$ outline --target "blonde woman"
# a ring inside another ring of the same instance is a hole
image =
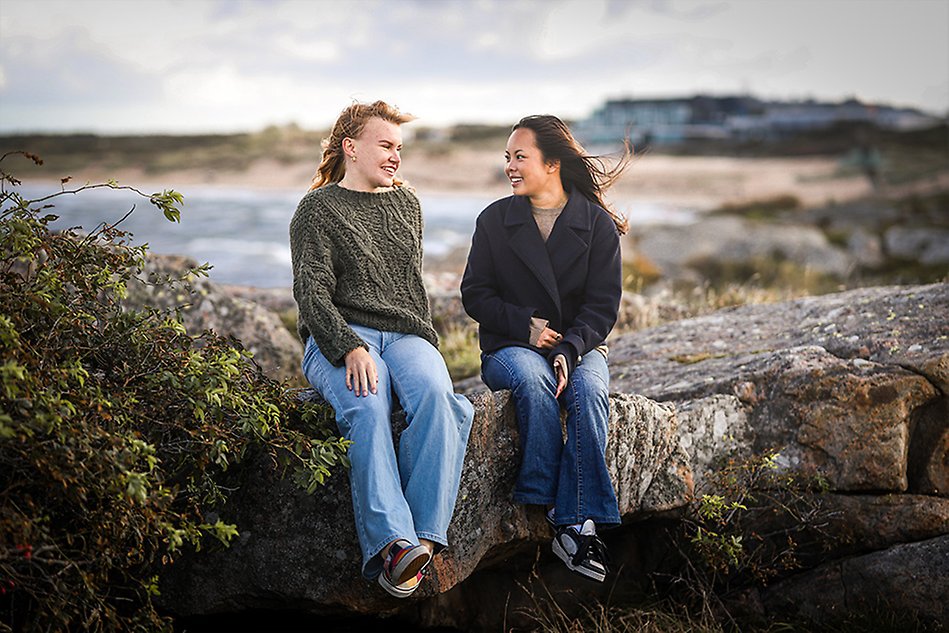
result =
[[[447,545],[447,531],[457,493],[474,408],[467,399],[453,393],[452,383],[440,353],[422,277],[422,217],[418,198],[396,176],[401,160],[402,142],[401,125],[414,118],[379,100],[371,104],[354,104],[343,110],[324,143],[322,159],[309,192],[302,199],[290,224],[294,296],[299,308],[299,331],[305,346],[303,369],[308,381],[333,406],[341,435],[353,442],[349,450],[351,486],[357,536],[363,555],[362,573],[396,597],[409,597],[423,580],[422,571],[436,553]],[[407,415],[408,428],[401,434],[397,456],[389,422],[396,397]]]

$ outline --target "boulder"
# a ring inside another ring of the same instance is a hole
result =
[[[836,620],[845,620],[859,613],[872,619],[872,614],[892,613],[905,624],[907,630],[935,630],[949,621],[949,535],[944,534],[927,540],[900,544],[886,549],[825,564],[772,586],[761,592],[761,602],[767,611],[797,616],[824,626]],[[914,619],[926,629],[915,624]]]
[[[240,341],[253,355],[254,360],[269,377],[279,380],[303,381],[300,363],[302,356],[302,346],[298,338],[286,328],[276,313],[234,293],[233,289],[223,288],[209,279],[188,274],[189,270],[198,266],[197,262],[187,257],[149,254],[145,267],[139,279],[129,283],[125,306],[131,309],[150,307],[161,309],[180,309],[181,321],[190,335],[195,336],[208,329],[221,336],[232,336]],[[169,279],[184,279],[184,283],[171,286],[154,282]]]
[[[949,283],[925,286],[864,289],[770,305],[745,306],[611,338],[611,388],[678,404],[681,411],[689,411],[693,401],[716,395],[739,398],[752,431],[744,435],[746,448],[758,452],[773,448],[780,449],[784,466],[824,476],[837,491],[912,491],[946,495],[948,423],[945,413],[949,381],[949,337],[945,326],[949,312]],[[701,453],[693,453],[693,469],[700,474],[706,467]],[[740,415],[722,401],[721,415],[740,421]],[[744,433],[743,421],[734,423]]]
[[[753,433],[749,423],[747,412],[740,399],[732,395],[719,395],[677,403],[677,412],[680,446],[688,454],[696,488],[700,488],[708,474],[729,459],[745,459],[753,456]]]
[[[611,388],[617,391],[639,393],[658,400],[685,400],[715,393],[731,394],[747,380],[751,364],[782,350],[811,346],[823,348],[831,355],[851,362],[855,368],[867,362],[903,368],[928,380],[943,394],[949,393],[949,333],[946,326],[949,311],[949,284],[867,288],[773,304],[748,305],[723,309],[711,314],[666,324],[644,331],[610,338]]]
[[[653,524],[674,522],[696,486],[702,486],[722,459],[748,457],[777,449],[783,471],[821,476],[828,490],[819,497],[820,521],[795,532],[801,570],[772,579],[753,599],[766,613],[824,620],[882,604],[927,622],[945,620],[944,602],[949,521],[949,330],[949,283],[922,286],[869,288],[769,305],[749,305],[611,337],[611,423],[607,457],[626,524],[604,537],[621,562],[615,586],[629,587],[649,576],[649,552],[659,549]],[[310,497],[274,475],[269,464],[252,460],[243,466],[244,483],[222,514],[242,528],[239,541],[228,550],[188,556],[175,563],[164,577],[162,601],[177,613],[193,614],[252,608],[290,608],[314,612],[412,613],[426,625],[496,628],[508,614],[499,601],[516,598],[511,574],[557,596],[558,606],[576,598],[576,593],[559,593],[570,581],[547,553],[550,532],[540,512],[510,503],[517,462],[517,429],[507,392],[489,393],[475,377],[455,386],[475,401],[476,413],[447,552],[438,558],[416,599],[400,604],[361,579],[346,478],[338,474]],[[780,523],[805,519],[764,511],[756,513],[760,534],[785,534],[801,526]]]
[[[292,289],[283,287],[269,288],[217,283],[217,288],[228,295],[255,303],[271,311],[278,313],[295,312],[298,308],[292,293]]]
[[[911,261],[917,261],[922,264],[935,266],[949,264],[949,229],[929,227],[915,227],[893,226],[885,231],[883,235],[883,241],[886,251],[890,257]]]
[[[757,222],[734,216],[722,215],[706,218],[689,225],[646,227],[641,229],[637,242],[640,253],[656,265],[664,275],[675,278],[691,276],[689,269],[700,269],[704,262],[753,263],[762,259],[777,259],[790,262],[814,272],[840,277],[845,276],[854,263],[847,253],[831,244],[819,228],[798,224]]]
[[[805,571],[789,577],[773,579],[755,600],[767,615],[783,614],[824,623],[881,605],[927,622],[946,622],[949,517],[949,283],[910,287],[869,288],[771,305],[749,305],[611,338],[611,388],[674,403],[678,412],[681,447],[688,452],[698,486],[719,458],[779,451],[779,465],[787,472],[821,476],[829,490],[816,501],[827,520],[816,526],[799,517],[800,526],[775,524],[777,513],[760,512],[753,530],[761,534],[793,534],[799,548],[797,556]]]
[[[221,519],[238,524],[241,536],[227,549],[186,555],[167,568],[162,581],[161,603],[180,616],[266,608],[328,613],[339,612],[390,613],[406,605],[361,578],[359,549],[355,538],[348,480],[343,472],[337,472],[311,496],[275,474],[271,462],[252,457],[241,465],[241,485],[221,513]],[[421,599],[445,592],[470,576],[476,568],[485,569],[519,551],[550,542],[551,534],[541,510],[517,505],[510,501],[519,462],[517,428],[509,392],[483,392],[473,397],[476,413],[469,442],[454,516],[449,532],[450,547],[432,562],[428,578],[412,600]],[[686,454],[679,448],[675,408],[636,395],[612,395],[607,459],[625,521],[635,521],[659,514],[668,514],[686,505],[692,494],[692,477]],[[404,425],[404,416],[395,414],[393,421],[395,436]]]

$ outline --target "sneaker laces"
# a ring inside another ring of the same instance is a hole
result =
[[[578,549],[572,558],[572,562],[575,566],[579,566],[591,553],[594,559],[600,562],[603,566],[608,571],[609,555],[606,547],[602,540],[595,534],[580,534],[577,539]]]

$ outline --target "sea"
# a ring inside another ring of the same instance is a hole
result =
[[[51,225],[54,229],[80,228],[87,233],[103,223],[116,223],[132,235],[131,244],[147,244],[151,253],[184,255],[211,266],[210,279],[222,283],[267,288],[291,286],[292,278],[288,232],[289,223],[302,194],[298,189],[289,190],[199,186],[185,188],[180,223],[170,222],[148,199],[126,190],[106,188],[89,189],[73,194],[61,195],[40,204],[54,205],[44,212],[60,216]],[[427,263],[467,248],[478,214],[495,198],[491,196],[468,193],[419,193],[424,221],[423,246]],[[695,210],[670,204],[638,201],[634,202],[613,201],[617,209],[627,215],[632,226],[652,224],[684,224],[694,220]],[[26,199],[35,200],[59,191],[56,186],[25,183],[16,188]]]

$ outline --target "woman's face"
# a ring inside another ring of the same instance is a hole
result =
[[[371,191],[391,187],[401,162],[402,138],[401,129],[399,125],[377,117],[373,117],[367,121],[359,138],[347,138],[344,142],[348,143],[346,174],[351,184],[356,185],[362,190]]]
[[[527,128],[517,128],[509,138],[505,154],[505,172],[511,183],[514,194],[535,197],[555,187],[560,177],[556,167],[556,163],[545,161],[541,151],[536,144],[536,137],[534,131]]]

